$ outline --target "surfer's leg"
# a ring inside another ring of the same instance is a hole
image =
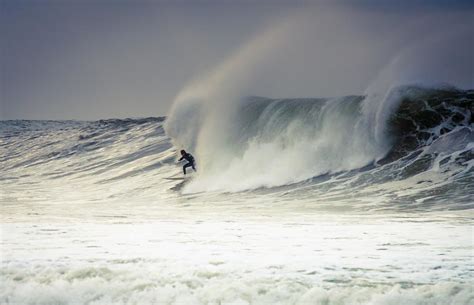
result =
[[[195,167],[195,166],[194,162],[192,165],[192,169],[196,172],[197,171]]]
[[[186,168],[192,166],[192,164],[188,163],[183,166],[183,172],[185,176],[186,174]]]

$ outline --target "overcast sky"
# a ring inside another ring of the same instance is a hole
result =
[[[156,116],[165,115],[177,94],[192,81],[205,76],[250,41],[258,39],[258,34],[289,20],[293,23],[292,30],[276,50],[271,50],[272,61],[252,67],[260,72],[254,86],[241,94],[277,97],[316,97],[361,94],[385,66],[404,49],[426,38],[468,27],[473,27],[473,4],[469,1],[384,1],[268,1],[242,1],[159,1],[65,0],[47,1],[1,0],[0,29],[0,82],[0,119],[90,119]],[[472,42],[460,41],[461,48],[472,47]],[[472,57],[466,65],[472,68]]]

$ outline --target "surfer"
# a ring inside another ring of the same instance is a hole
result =
[[[196,171],[195,164],[195,160],[193,156],[189,153],[188,154],[185,150],[181,150],[181,156],[182,156],[178,161],[186,160],[189,163],[186,163],[183,167],[183,172],[185,176],[186,174],[186,168],[188,167],[192,167],[193,170]]]

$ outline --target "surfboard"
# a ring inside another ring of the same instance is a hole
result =
[[[165,178],[166,180],[177,181],[178,183],[174,185],[174,186],[170,188],[170,190],[178,192],[190,181],[191,181],[191,177],[182,177],[180,178]]]

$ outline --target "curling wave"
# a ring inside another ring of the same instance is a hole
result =
[[[389,108],[393,113],[386,115],[388,121],[375,124],[380,108],[368,113],[363,110],[368,98],[361,96],[350,96],[332,99],[271,99],[259,97],[250,97],[234,102],[234,112],[230,114],[216,113],[207,109],[208,105],[205,101],[178,104],[167,121],[166,130],[176,144],[188,148],[197,154],[200,165],[199,177],[188,186],[187,191],[208,191],[212,190],[239,191],[264,187],[273,187],[300,182],[321,175],[329,175],[358,169],[368,166],[379,166],[408,157],[414,159],[423,158],[424,167],[412,166],[410,176],[432,167],[434,156],[443,155],[450,157],[458,151],[462,160],[469,163],[472,158],[473,131],[472,126],[473,91],[464,91],[452,88],[432,89],[410,86],[394,88],[379,104],[390,103],[395,106]],[[423,161],[412,161],[416,164]]]

